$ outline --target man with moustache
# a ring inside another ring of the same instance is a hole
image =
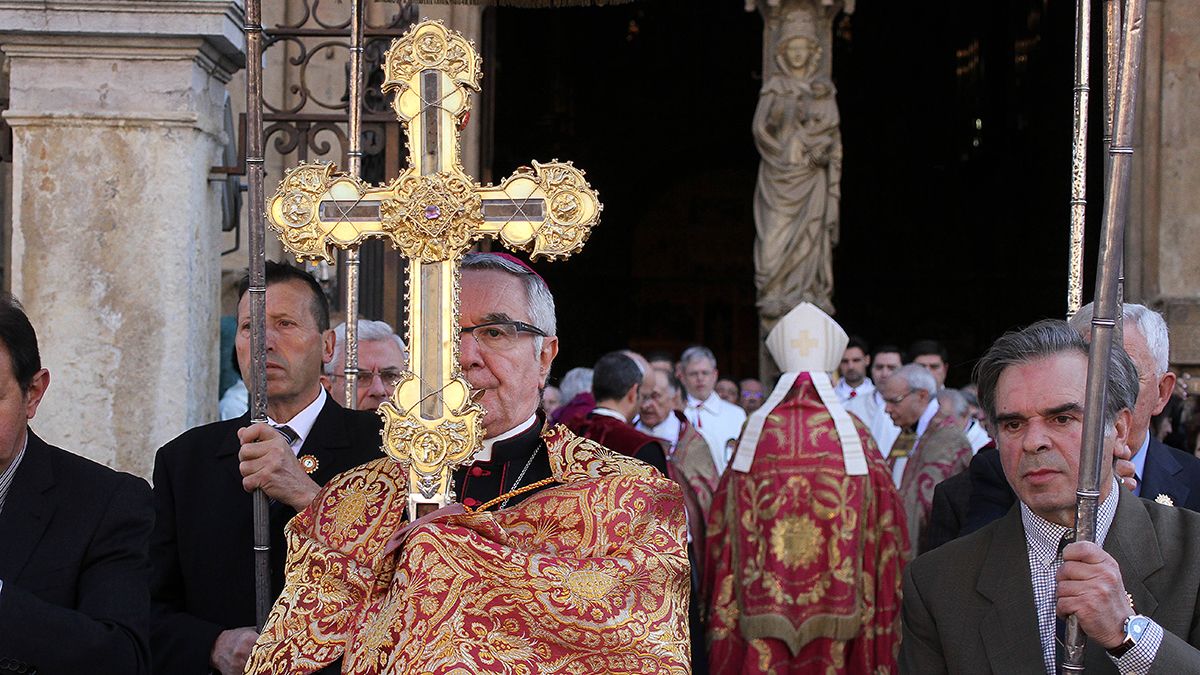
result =
[[[1168,370],[1169,340],[1166,323],[1160,314],[1140,304],[1123,303],[1123,345],[1138,371],[1138,390],[1136,402],[1131,411],[1131,425],[1127,447],[1119,451],[1119,472],[1136,495],[1200,512],[1200,459],[1156,440],[1149,432],[1151,417],[1165,406],[1175,385],[1175,375]],[[971,462],[972,487],[965,531],[972,531],[1006,514],[1016,498],[1003,474],[999,457],[982,453]],[[1085,340],[1090,339],[1090,328],[1093,306],[1089,302],[1068,322]]]
[[[326,299],[315,278],[298,268],[268,261],[266,268],[266,329],[268,424],[249,425],[249,412],[238,418],[193,428],[162,447],[157,454],[154,467],[155,527],[151,538],[152,602],[151,648],[155,673],[241,673],[256,637],[251,492],[261,487],[270,498],[271,580],[274,595],[283,587],[284,525],[316,495],[321,485],[339,473],[379,456],[381,421],[374,413],[346,410],[321,387],[322,365],[331,359],[334,345]],[[248,277],[241,280],[236,349],[241,372],[250,374]]]
[[[1194,562],[1200,553],[1200,515],[1140,499],[1118,486],[1112,466],[1113,450],[1127,443],[1138,390],[1138,372],[1120,344],[1112,347],[1106,386],[1100,492],[1095,542],[1073,542],[1089,350],[1081,336],[1064,322],[1047,320],[999,338],[975,366],[981,403],[992,425],[1006,477],[1018,495],[1019,505],[1000,520],[916,559],[905,572],[901,671],[916,673],[963,672],[1057,673],[1056,618],[1074,614],[1089,638],[1084,663],[1087,673],[1200,672],[1200,614],[1197,609],[1200,573]]]

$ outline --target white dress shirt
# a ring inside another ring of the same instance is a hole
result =
[[[311,431],[320,412],[324,406],[328,396],[323,387],[318,387],[317,398],[289,420],[280,422],[268,418],[268,423],[273,426],[287,425],[296,435],[296,439],[291,445],[293,453],[298,455],[300,450]]]
[[[971,419],[964,433],[970,443],[972,450],[972,454],[976,453],[982,448],[992,441],[983,426],[976,419]]]
[[[861,397],[868,397],[876,391],[872,381],[868,376],[856,387],[851,387],[844,378],[840,379],[833,389],[835,393],[843,404],[853,399]]]
[[[665,441],[669,444],[669,452],[673,452],[679,441],[679,438],[682,432],[683,422],[672,413],[667,415],[662,422],[652,427],[645,425],[640,419],[635,426],[636,429],[656,438]]]
[[[688,394],[686,403],[685,416],[708,442],[719,474],[723,473],[729,461],[731,453],[729,446],[730,441],[737,441],[747,417],[743,409],[722,399],[714,391],[703,402]]]
[[[1133,491],[1135,495],[1140,496],[1141,489],[1145,474],[1145,466],[1150,438],[1148,431],[1139,450],[1131,459],[1134,468],[1136,480],[1136,486]]]

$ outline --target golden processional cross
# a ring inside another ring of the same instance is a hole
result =
[[[410,260],[407,280],[409,365],[388,402],[382,404],[384,451],[408,470],[410,520],[452,502],[451,472],[470,459],[481,446],[483,409],[472,400],[471,391],[458,366],[460,259],[473,242],[485,236],[496,237],[510,247],[529,250],[532,257],[563,258],[579,250],[598,219],[602,206],[580,171],[568,163],[551,162],[520,169],[498,186],[481,186],[463,171],[458,133],[470,108],[470,91],[478,91],[481,63],[470,42],[438,22],[422,21],[392,43],[386,58],[383,92],[395,92],[393,106],[408,138],[409,167],[389,183],[375,188],[327,163],[304,163],[289,171],[268,205],[267,219],[287,249],[299,259],[333,260],[333,248],[351,249],[370,237],[386,238]]]

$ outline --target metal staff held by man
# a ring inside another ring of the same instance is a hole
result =
[[[1109,149],[1110,167],[1107,173],[1100,256],[1097,274],[1095,310],[1092,323],[1076,516],[1076,541],[1095,541],[1098,503],[1103,456],[1105,384],[1109,376],[1108,363],[1121,311],[1119,305],[1119,278],[1122,266],[1124,229],[1129,217],[1133,133],[1144,41],[1144,21],[1146,0],[1130,0],[1125,12],[1121,39],[1120,68],[1117,78],[1113,136]],[[1086,636],[1080,629],[1075,615],[1067,618],[1062,669],[1063,673],[1082,673]],[[1115,36],[1109,36],[1109,50],[1114,49]]]
[[[246,74],[247,88],[246,160],[248,188],[249,272],[250,346],[250,423],[267,423],[266,330],[265,229],[263,188],[264,182],[262,80],[262,33],[260,0],[246,0],[245,23],[247,70]],[[266,495],[260,487],[253,492],[253,525],[256,625],[260,631],[272,606],[270,572],[269,502]]]
[[[1083,253],[1086,218],[1086,187],[1088,112],[1090,88],[1091,20],[1091,0],[1076,0],[1076,10],[1073,119],[1070,234],[1067,318],[1073,316],[1079,309],[1082,303],[1082,283]]]
[[[352,176],[361,177],[361,97],[364,23],[362,0],[352,0],[350,24],[351,29],[348,107],[347,152],[347,172]],[[360,265],[359,248],[355,246],[344,250],[343,260],[345,275],[344,303],[346,319],[343,372],[344,376],[344,406],[350,409],[356,409],[359,371],[357,329],[359,313],[359,275]]]

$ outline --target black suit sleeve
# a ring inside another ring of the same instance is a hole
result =
[[[968,469],[971,480],[971,489],[966,522],[960,534],[964,535],[976,531],[991,522],[1004,516],[1016,502],[1016,497],[1004,474],[998,450],[984,447],[972,460]]]
[[[920,554],[934,549],[958,537],[963,525],[970,495],[970,477],[968,473],[962,472],[950,477],[935,486],[929,525],[925,530],[926,548]]]
[[[639,449],[635,454],[635,458],[653,466],[659,471],[662,476],[667,477],[668,473],[667,462],[665,453],[662,444],[657,441],[653,441],[647,443]]]
[[[45,601],[7,580],[0,592],[0,649],[5,656],[29,663],[42,673],[86,673],[100,675],[142,675],[150,672],[149,643],[148,541],[154,518],[149,487],[142,479],[121,475],[93,534],[77,579],[77,609],[69,609]]]
[[[154,473],[154,508],[156,515],[153,533],[150,541],[152,617],[151,632],[155,673],[188,675],[192,673],[203,674],[208,672],[212,647],[220,633],[224,630],[222,626],[184,612],[184,584],[174,518],[176,507],[171,477],[160,452],[156,459]]]

